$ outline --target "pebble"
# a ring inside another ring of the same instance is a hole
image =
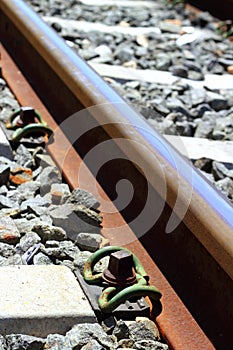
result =
[[[42,350],[44,346],[45,342],[45,340],[41,338],[33,337],[35,336],[23,335],[19,335],[21,334],[16,335],[12,334],[13,335],[7,335],[6,338],[6,342],[9,349],[14,350],[22,349],[33,350]]]
[[[83,232],[79,233],[75,242],[79,247],[80,249],[89,251],[94,252],[102,247],[103,237],[103,236],[99,234],[96,234],[82,233]]]
[[[40,237],[37,233],[33,232],[27,232],[20,240],[20,241],[16,246],[16,250],[19,252],[25,252],[30,248],[36,244],[41,242],[41,238]]]
[[[71,346],[74,348],[78,346],[81,348],[83,346],[89,343],[94,334],[94,336],[95,340],[104,348],[105,348],[109,349],[114,348],[115,343],[115,339],[109,335],[106,334],[98,323],[93,323],[95,324],[81,324],[74,326],[71,330],[66,333],[66,337],[70,342]]]
[[[72,192],[67,201],[67,203],[71,203],[79,205],[82,205],[88,208],[98,208],[99,204],[99,203],[95,197],[89,192],[85,190],[79,188],[75,188]]]
[[[44,224],[37,224],[32,227],[32,231],[36,232],[39,236],[41,239],[42,243],[44,243],[48,240],[54,240],[61,241],[66,239],[67,237],[66,232],[60,227]]]
[[[61,183],[61,175],[57,167],[53,166],[49,166],[45,168],[44,168],[36,180],[40,182],[40,191],[42,195],[49,192],[53,183]]]
[[[101,216],[94,211],[84,206],[70,203],[65,204],[61,205],[54,208],[50,211],[50,215],[53,221],[53,225],[61,227],[65,230],[69,239],[76,240],[78,234],[82,232],[98,233],[99,228],[102,221]]]
[[[19,242],[21,236],[19,230],[16,225],[14,220],[7,216],[5,216],[0,218],[0,242],[5,243],[11,244],[15,244]]]

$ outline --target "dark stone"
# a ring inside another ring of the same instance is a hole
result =
[[[124,321],[120,320],[119,320],[114,328],[113,332],[112,333],[115,337],[116,335],[117,341],[118,341],[122,339],[128,339],[129,337],[129,329],[127,325],[126,325]]]
[[[6,335],[6,341],[7,345],[10,350],[42,350],[44,346],[45,342],[45,340],[41,338],[38,338],[33,336],[17,334]]]
[[[9,180],[10,173],[10,169],[9,165],[5,164],[0,164],[0,186],[4,185],[8,185],[7,184]]]
[[[171,73],[176,76],[183,78],[188,78],[188,70],[187,68],[183,66],[180,66],[176,65],[178,66],[172,66],[170,69]]]

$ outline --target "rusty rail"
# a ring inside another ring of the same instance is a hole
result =
[[[73,187],[79,185],[92,192],[96,192],[96,178],[99,199],[102,204],[101,209],[104,215],[104,223],[103,234],[110,239],[113,244],[126,246],[138,256],[146,268],[151,280],[163,293],[162,303],[163,311],[157,318],[158,325],[172,349],[213,349],[215,345],[222,348],[231,340],[231,327],[233,316],[232,294],[233,290],[233,234],[232,207],[210,184],[155,131],[149,127],[139,114],[128,105],[79,57],[44,23],[20,0],[2,0],[0,4],[0,30],[2,69],[3,74],[22,105],[32,105],[42,113],[44,118],[55,131],[53,142],[49,144],[48,149],[62,170],[65,177]],[[122,202],[117,200],[116,184],[123,179],[130,181],[134,189],[131,200],[122,209]],[[27,84],[28,79],[34,90]],[[14,57],[14,63],[10,57]]]

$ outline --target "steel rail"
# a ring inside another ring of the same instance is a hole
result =
[[[118,219],[113,220],[113,215],[104,215],[112,219],[106,220],[104,234],[112,239],[115,244],[126,244],[144,261],[150,261],[152,269],[147,269],[152,278],[157,274],[155,266],[148,254],[153,258],[169,280],[175,280],[175,287],[210,337],[217,344],[223,341],[213,316],[226,323],[226,327],[220,330],[224,335],[226,343],[231,334],[228,325],[232,319],[232,272],[233,239],[232,206],[228,203],[158,134],[148,126],[144,120],[109,87],[103,83],[102,79],[80,58],[20,0],[3,1],[0,4],[0,39],[14,57],[19,67],[30,80],[41,99],[55,118],[58,124],[69,119],[73,113],[92,106],[84,115],[80,112],[71,119],[72,123],[67,125],[63,122],[63,130],[83,157],[95,146],[112,139],[111,148],[102,148],[101,157],[110,150],[120,158],[134,159],[137,153],[138,165],[124,162],[119,167],[119,162],[109,165],[99,181],[106,181],[104,186],[111,198],[117,193],[111,193],[113,185],[121,178],[130,179],[135,188],[132,204],[122,213],[127,221],[132,221],[132,208],[139,214],[146,205],[145,191],[151,193],[152,203],[147,209],[146,218],[155,216],[154,206],[164,207],[156,222],[141,236],[145,220],[133,224],[129,222],[135,235],[139,237],[147,252],[141,250],[141,246],[129,230],[120,224],[121,235],[110,229],[115,225]],[[184,216],[178,226],[169,234],[165,234],[168,220],[172,213],[172,209],[177,200],[179,202],[178,213]],[[198,345],[195,335],[195,344],[190,342],[187,327],[177,342],[174,334],[174,342],[167,336],[174,349],[181,349]],[[71,168],[63,148],[63,154],[58,161],[62,167],[67,177],[72,173],[74,177],[73,184],[77,184],[76,171]],[[168,309],[157,318],[161,328],[167,329],[171,313]],[[191,299],[197,295],[205,298],[203,305]],[[186,326],[196,324],[192,318],[186,315],[189,321],[183,321]],[[212,348],[210,343],[203,345],[202,340],[197,348]],[[189,281],[191,285],[184,291],[184,284],[182,280]],[[4,70],[4,62],[7,58],[7,52],[3,56],[3,74],[8,75]],[[56,147],[52,144],[48,147],[61,151],[55,141]],[[196,326],[196,332],[201,336],[201,330]],[[110,168],[112,179],[108,185]],[[61,138],[54,134],[59,144]],[[179,210],[181,208],[187,209],[186,213]],[[167,301],[173,311],[172,302]],[[225,312],[228,306],[228,312],[223,315],[222,308]],[[181,347],[181,337],[185,345]],[[22,102],[26,104],[21,92]],[[12,87],[16,82],[11,79]],[[146,258],[141,258],[142,251]],[[164,183],[167,191],[163,191]],[[126,143],[120,140],[130,140]],[[159,287],[158,282],[152,282]],[[191,301],[187,300],[189,294]]]
[[[177,295],[141,244],[136,240],[134,235],[124,220],[101,187],[97,184],[98,193],[97,198],[101,203],[101,200],[107,201],[112,208],[112,214],[105,213],[103,219],[103,225],[102,234],[111,240],[111,244],[122,244],[122,240],[119,242],[118,236],[109,236],[109,228],[120,226],[123,236],[131,242],[128,246],[131,249],[139,256],[144,266],[150,266],[147,270],[150,274],[150,281],[158,286],[163,293],[162,303],[163,305],[163,311],[157,320],[161,333],[168,343],[171,349],[183,349],[188,346],[191,350],[196,348],[196,344],[201,349],[213,349],[212,345],[206,337]],[[81,184],[78,182],[77,173],[79,168],[84,166],[85,179],[85,183],[82,182],[82,188],[91,191],[90,184],[95,181],[89,169],[83,165],[83,161],[74,149],[62,131],[58,130],[53,143],[48,146],[48,150],[59,167],[63,162],[62,172],[64,177],[73,189]],[[30,105],[41,111],[45,120],[55,129],[58,127],[53,118],[37,95],[33,90],[12,59],[2,46],[0,50],[2,56],[0,63],[2,67],[4,77],[8,83],[21,105]],[[195,336],[195,344],[192,342]],[[62,161],[65,156],[65,162]],[[182,323],[182,328],[179,327]]]

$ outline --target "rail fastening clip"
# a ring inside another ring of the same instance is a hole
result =
[[[163,294],[154,286],[149,285],[149,278],[139,260],[132,252],[125,248],[117,246],[108,246],[110,247],[105,247],[92,254],[85,263],[83,274],[85,281],[90,284],[100,284],[107,287],[102,292],[98,300],[99,307],[103,313],[110,313],[116,309],[120,304],[125,303],[128,299],[136,297],[143,297],[147,296],[153,300],[159,300]],[[102,273],[93,274],[93,270],[96,263],[104,257],[110,255],[109,267]]]

